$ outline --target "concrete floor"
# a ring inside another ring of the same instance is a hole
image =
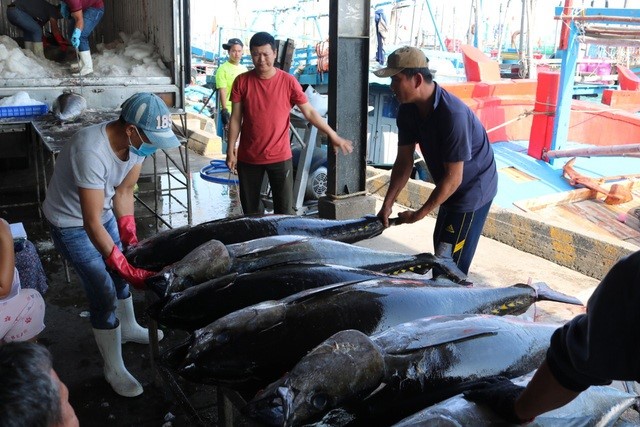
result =
[[[117,396],[103,379],[100,357],[92,335],[84,296],[75,274],[71,273],[70,282],[66,282],[63,265],[52,245],[34,206],[12,207],[0,207],[0,215],[10,222],[24,222],[30,240],[38,247],[49,281],[49,290],[45,297],[47,308],[45,321],[47,326],[39,341],[50,349],[54,358],[54,367],[70,391],[70,400],[78,415],[81,425],[100,426],[185,426],[196,425],[170,392],[158,382],[150,360],[149,347],[130,343],[123,346],[124,359],[128,368],[143,384],[145,391],[141,397],[130,399]],[[471,268],[470,278],[478,286],[507,286],[515,283],[543,281],[555,289],[577,297],[585,302],[599,281],[535,256],[483,237]],[[232,188],[202,181],[198,172],[210,159],[190,153],[193,189],[193,224],[239,212]],[[431,237],[435,219],[429,217],[418,223],[392,227],[376,238],[358,244],[362,246],[407,253],[432,252]],[[217,417],[215,388],[187,383],[177,379],[206,425],[215,425]],[[33,173],[30,169],[9,171],[0,171],[0,203],[6,204],[33,197],[33,189],[9,190],[17,182],[28,182]],[[583,308],[554,303],[540,303],[527,314],[536,320],[561,323],[582,312]],[[137,207],[139,237],[143,238],[155,233],[155,222],[142,208]],[[186,335],[177,331],[165,331],[165,338],[161,343],[161,349],[166,349],[180,342]],[[140,323],[146,324],[144,293],[134,292],[134,300]],[[169,216],[174,226],[186,224],[186,213],[178,210]],[[141,191],[147,190],[149,183],[141,182]],[[170,207],[165,199],[162,205],[165,213]],[[394,214],[405,208],[397,205]]]

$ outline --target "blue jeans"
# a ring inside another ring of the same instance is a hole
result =
[[[102,256],[94,246],[83,227],[77,227],[59,228],[49,224],[52,239],[56,248],[67,261],[71,264],[78,275],[83,286],[89,303],[90,320],[94,329],[112,329],[118,326],[118,322],[115,313],[117,299],[124,299],[130,297],[129,286],[119,275],[108,271]],[[117,245],[121,247],[117,224],[114,216],[103,225]]]
[[[490,202],[474,211],[470,212],[458,212],[449,210],[441,206],[439,208],[433,235],[434,248],[437,252],[438,245],[442,242],[451,244],[453,259],[460,270],[467,274],[478,244],[492,202]],[[433,272],[434,277],[442,273],[434,267]]]
[[[104,13],[104,9],[94,8],[89,8],[82,11],[83,15],[84,27],[82,30],[80,38],[80,44],[78,50],[81,52],[90,50],[89,42],[88,38],[95,28],[100,21]],[[71,17],[72,25],[68,28],[70,29],[69,36],[69,40],[75,28],[75,20]]]
[[[35,42],[42,42],[43,31],[41,25],[31,16],[17,7],[8,7],[6,13],[8,21],[22,30],[24,34],[24,41]]]

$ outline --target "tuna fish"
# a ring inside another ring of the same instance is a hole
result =
[[[201,264],[193,265],[192,259],[185,259],[164,268],[160,273],[146,280],[146,284],[160,294],[171,294],[226,274],[250,272],[288,263],[306,262],[334,264],[393,274],[409,271],[423,274],[436,266],[447,272],[448,276],[457,281],[464,280],[465,276],[457,267],[452,258],[442,258],[429,253],[413,255],[369,249],[346,243],[315,237],[285,235],[261,238],[225,246],[229,255],[225,257],[221,250],[219,256],[210,258],[207,265],[206,255],[197,255],[203,251],[209,253],[209,243],[200,246],[190,253],[189,257],[203,260]],[[202,269],[215,274],[207,275]]]
[[[231,385],[249,382],[262,385],[277,378],[293,366],[304,354],[336,332],[347,329],[356,329],[366,334],[375,334],[402,323],[429,316],[460,313],[521,314],[536,300],[547,299],[544,295],[554,293],[543,284],[529,285],[520,284],[504,288],[434,288],[417,281],[382,278],[351,284],[337,284],[301,292],[278,301],[268,301],[235,311],[196,331],[193,342],[180,372],[183,376],[197,381]],[[578,300],[558,294],[554,298],[580,305]]]
[[[593,386],[583,392],[573,401],[562,407],[540,415],[526,425],[532,427],[579,426],[584,427],[611,426],[628,409],[636,402],[637,395],[627,393],[610,386]],[[397,423],[392,427],[463,426],[487,427],[507,424],[504,420],[488,409],[467,400],[461,395],[456,395],[437,404],[429,407]],[[531,375],[514,379],[515,384],[524,386],[529,382]]]
[[[212,239],[218,240],[227,245],[275,235],[295,235],[310,236],[351,243],[381,235],[384,229],[380,220],[375,216],[366,216],[361,218],[345,220],[332,220],[303,217],[292,215],[265,215],[263,216],[245,216],[215,220],[192,226],[185,226],[162,232],[143,240],[138,244],[126,251],[125,255],[130,263],[137,267],[157,271],[179,260],[200,245]],[[395,225],[395,218],[389,223]]]
[[[440,398],[453,396],[468,384],[496,375],[513,378],[536,369],[544,358],[552,333],[559,326],[521,321],[517,319],[486,315],[452,315],[426,318],[402,324],[370,337],[357,330],[346,330],[337,333],[319,345],[297,363],[290,372],[258,394],[248,405],[247,412],[254,415],[275,416],[281,413],[282,419],[263,419],[267,423],[293,426],[322,415],[333,408],[367,399],[374,399],[389,412],[393,412],[393,404],[417,396],[427,396],[432,392]]]
[[[391,278],[391,276],[368,270],[335,265],[300,263],[282,265],[254,272],[239,274],[231,274],[208,281],[180,292],[173,293],[153,304],[148,310],[149,314],[165,327],[191,331],[204,327],[210,323],[232,312],[251,305],[270,300],[278,300],[302,291],[338,283],[354,282],[378,278]],[[463,286],[451,281],[438,278],[438,280],[424,279],[415,279],[429,286]]]
[[[78,94],[71,92],[66,92],[57,97],[52,106],[53,113],[57,119],[63,122],[67,122],[75,120],[78,117],[87,109],[87,102],[85,98]]]
[[[213,277],[217,277],[222,276],[228,273],[231,264],[231,260],[226,246],[217,240],[211,240],[201,245],[195,250],[186,255],[181,261],[173,264],[161,272],[161,277],[153,276],[146,281],[150,287],[160,294],[168,287],[160,284],[168,283],[183,287],[185,283],[192,284],[202,283]]]

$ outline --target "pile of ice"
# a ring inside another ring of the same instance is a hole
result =
[[[120,32],[120,40],[107,44],[98,45],[98,52],[92,55],[94,70],[93,76],[109,76],[160,77],[169,76],[170,72],[162,61],[155,46],[145,42],[144,38],[139,31],[130,36]],[[23,79],[71,77],[71,72],[68,64],[64,64],[37,57],[29,50],[23,49],[11,38],[7,36],[0,36],[0,78],[10,79],[15,78]]]
[[[137,32],[129,36],[122,32],[119,34],[120,40],[107,44],[101,44],[97,46],[99,53],[93,56],[94,75],[115,76],[158,77],[169,76],[170,72],[162,61],[156,47],[152,44],[146,43],[141,33]]]
[[[2,98],[0,100],[0,106],[4,107],[9,106],[26,106],[43,105],[44,103],[31,98],[27,92],[21,91],[11,96]]]
[[[21,49],[17,43],[11,38],[7,36],[0,36],[0,78],[10,79],[15,78],[25,79],[62,76],[63,72],[60,66],[55,62],[44,59],[37,58],[31,51]]]

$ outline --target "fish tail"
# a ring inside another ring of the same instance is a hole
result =
[[[574,297],[555,290],[549,287],[546,283],[542,282],[538,282],[530,285],[536,292],[536,299],[539,301],[545,300],[547,301],[560,302],[568,304],[577,305],[584,305],[579,299]]]

